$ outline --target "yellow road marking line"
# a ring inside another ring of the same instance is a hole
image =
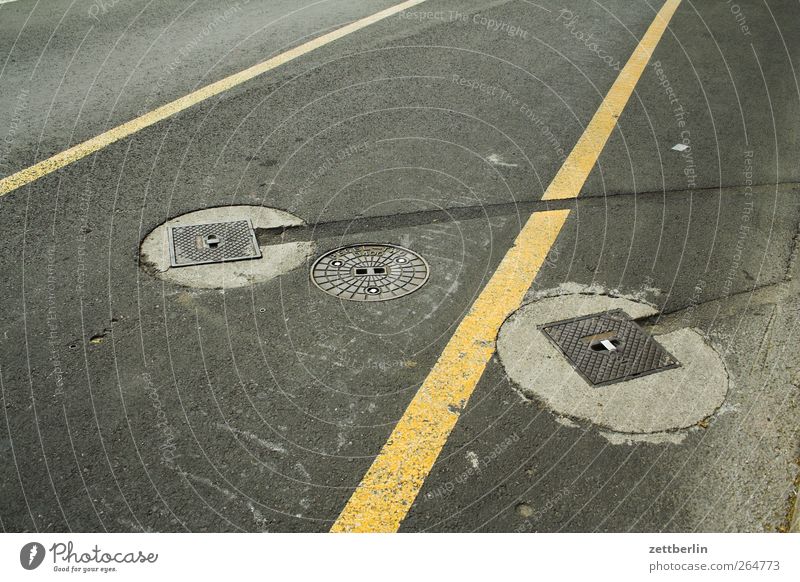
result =
[[[569,215],[569,209],[535,213],[529,218],[486,286],[456,330],[431,372],[423,383],[331,529],[332,532],[396,532],[405,518],[494,352],[497,334],[502,323],[521,303]],[[681,0],[666,0],[579,140],[543,196],[545,200],[577,197],[598,158],[647,63]]]
[[[445,348],[437,363],[415,396],[378,456],[334,525],[332,531],[390,532],[397,530],[418,493],[479,379],[494,350],[496,332],[515,306],[519,305],[569,214],[568,209],[533,214]]]
[[[0,197],[55,171],[96,152],[105,147],[225,91],[343,37],[404,10],[420,4],[427,0],[408,0],[351,23],[314,39],[249,68],[203,87],[193,92],[55,155],[49,158],[0,180]]]
[[[548,200],[571,198],[577,196],[585,181],[596,162],[631,95],[653,52],[681,0],[667,0],[660,10],[617,78],[587,127],[544,194],[543,199]]]

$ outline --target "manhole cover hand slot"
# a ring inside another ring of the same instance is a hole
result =
[[[596,352],[608,354],[616,352],[621,348],[622,342],[616,331],[607,331],[602,333],[594,334],[581,338],[581,341],[587,343],[590,349]]]
[[[353,269],[353,275],[361,277],[387,275],[387,269],[383,267],[362,267]]]
[[[210,235],[206,235],[204,239],[202,239],[204,244],[202,245],[206,248],[212,248],[210,249],[216,248],[220,245],[221,241],[217,235],[213,234],[208,234]]]
[[[619,351],[620,341],[617,339],[605,339],[601,340],[592,341],[589,346],[593,351],[603,353],[613,353]]]

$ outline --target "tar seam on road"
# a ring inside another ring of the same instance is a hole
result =
[[[210,98],[343,37],[402,11],[422,3],[427,0],[407,0],[401,3],[346,25],[244,70],[222,79],[114,128],[0,180],[0,197],[100,150],[105,147],[159,122]]]
[[[521,230],[514,243],[446,346],[443,352],[332,527],[331,532],[396,532],[410,509],[494,352],[497,334],[502,323],[521,303],[569,215],[570,210],[552,210],[533,214]],[[681,0],[666,0],[563,165],[545,192],[543,200],[576,198],[605,145],[651,56]]]

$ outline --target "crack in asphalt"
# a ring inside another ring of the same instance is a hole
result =
[[[357,234],[399,229],[449,222],[517,215],[521,226],[532,213],[556,210],[573,209],[579,204],[601,204],[611,198],[676,194],[706,195],[735,192],[745,185],[687,190],[683,189],[643,192],[630,192],[601,195],[584,195],[578,198],[545,201],[541,200],[493,204],[452,207],[452,208],[366,217],[360,216],[350,219],[293,226],[255,229],[257,240],[260,245],[270,245],[294,242],[305,242],[317,239],[340,237],[349,234]],[[753,189],[770,187],[781,188],[800,186],[798,182],[752,185]]]

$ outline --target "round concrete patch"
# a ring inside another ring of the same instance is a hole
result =
[[[143,241],[140,248],[141,265],[160,278],[187,287],[212,289],[240,287],[267,281],[303,265],[314,252],[314,242],[297,242],[265,246],[261,246],[262,257],[258,259],[177,267],[170,267],[170,262],[167,232],[171,226],[250,219],[254,229],[262,229],[305,225],[301,219],[284,211],[270,208],[241,205],[204,209],[179,216],[155,228]]]
[[[588,421],[614,431],[624,433],[655,433],[691,427],[714,413],[723,403],[728,387],[728,376],[721,358],[696,330],[683,329],[656,337],[658,342],[682,363],[680,367],[606,386],[592,386],[575,371],[567,360],[538,327],[553,321],[588,315],[613,309],[622,309],[635,319],[656,315],[656,310],[650,305],[618,297],[576,294],[543,299],[523,306],[504,323],[498,336],[497,351],[509,377],[515,382],[526,397],[538,399],[557,414]]]

